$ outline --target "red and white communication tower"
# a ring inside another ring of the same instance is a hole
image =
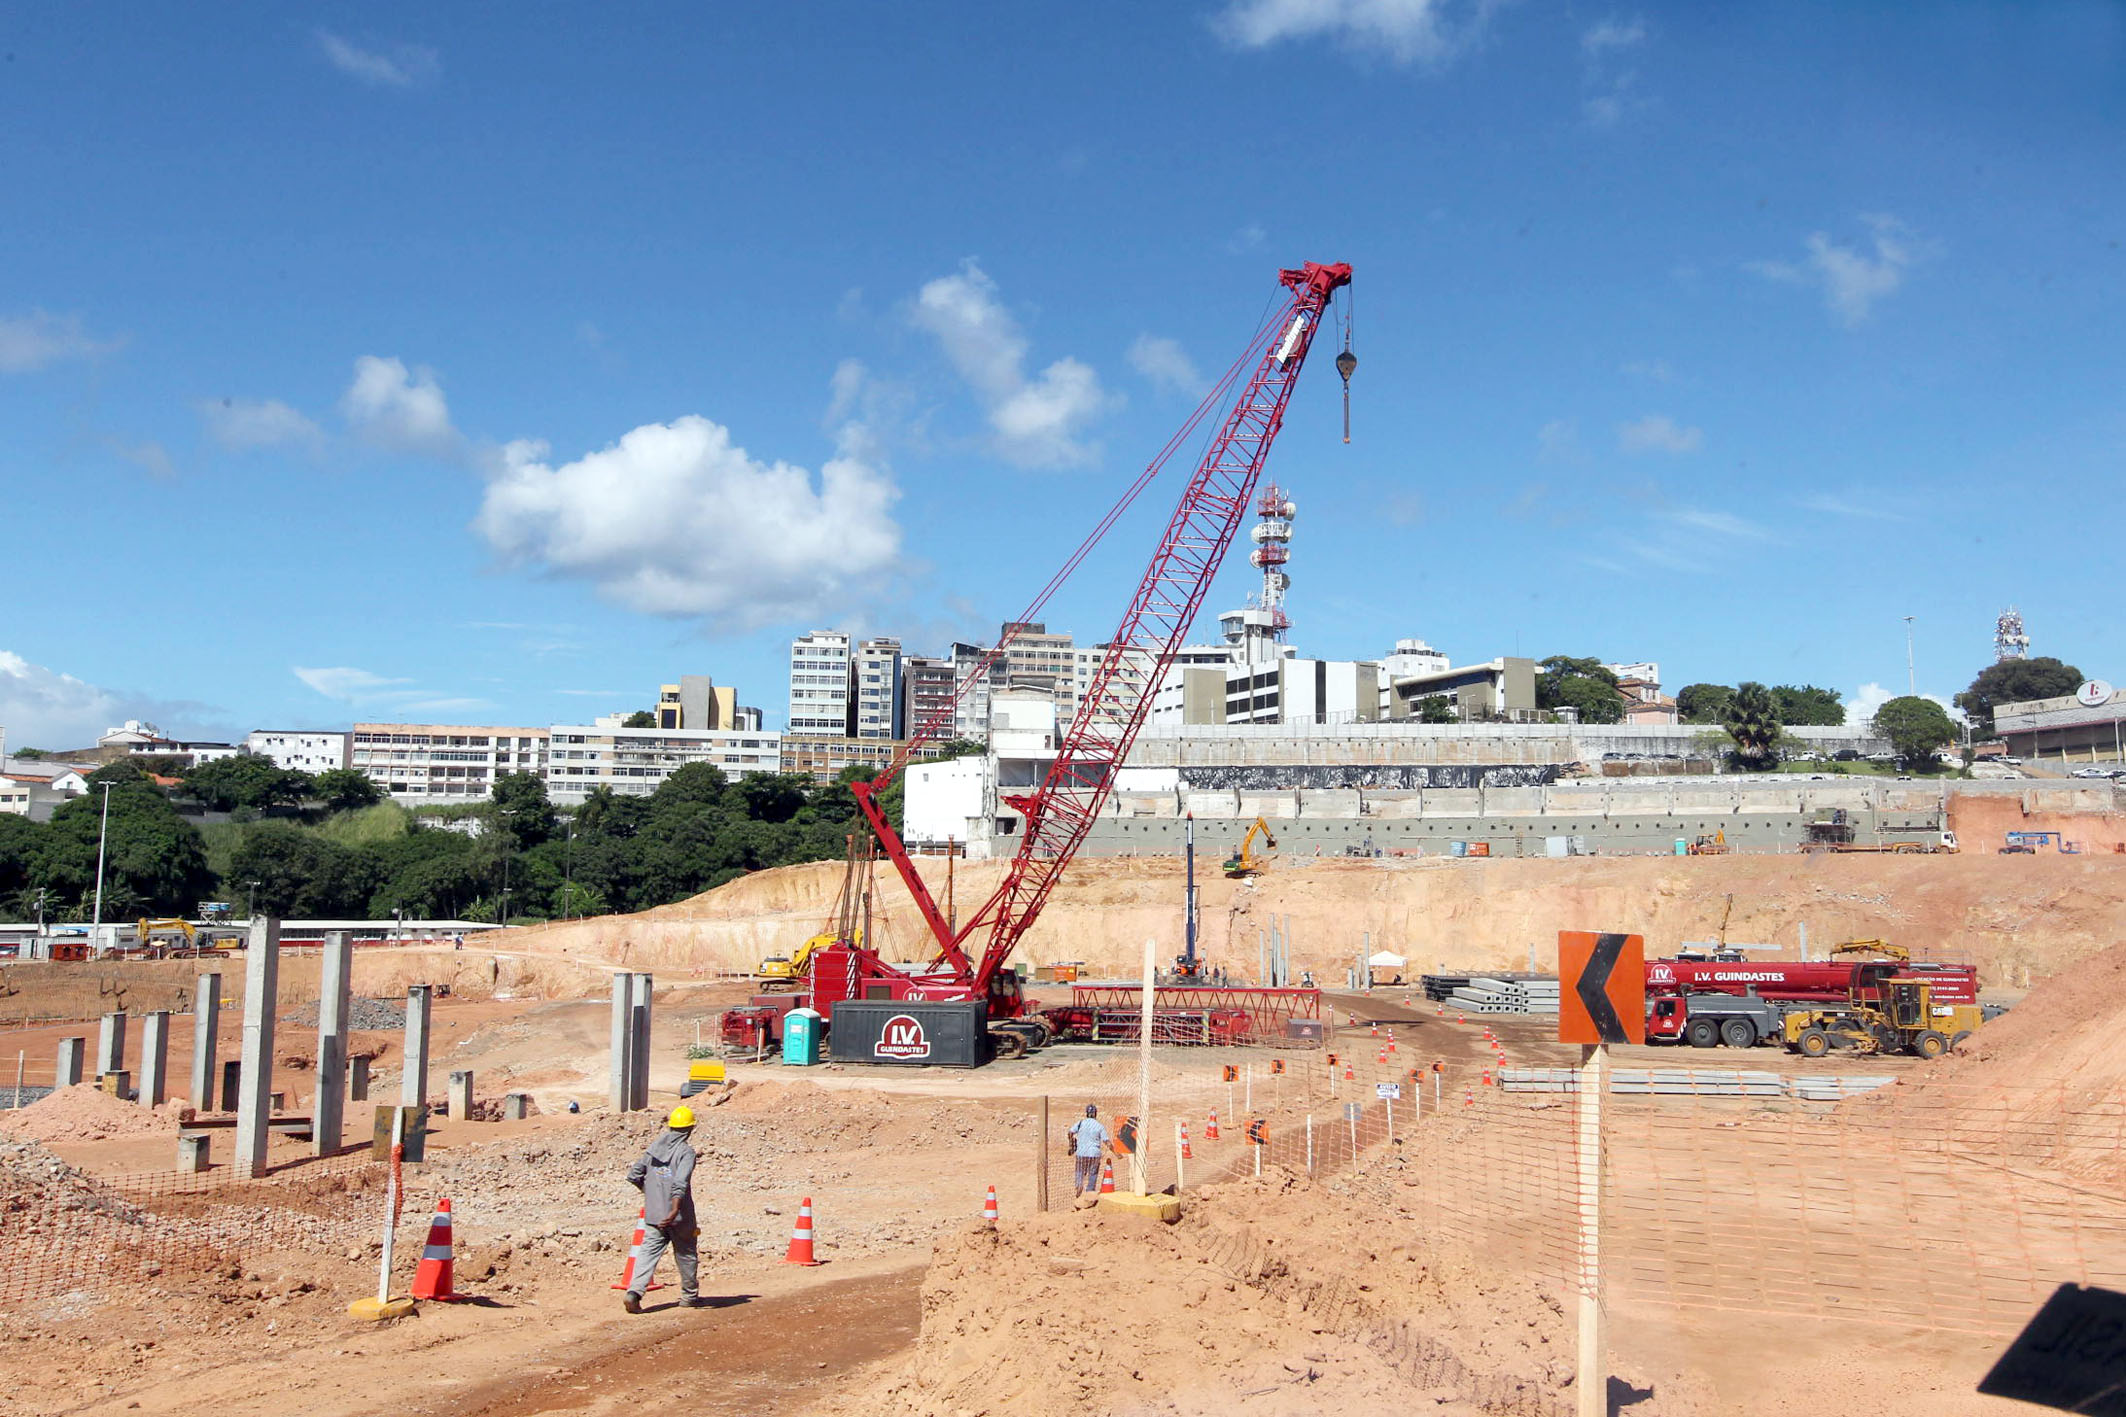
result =
[[[1283,488],[1271,481],[1258,499],[1256,508],[1259,519],[1250,533],[1257,549],[1250,556],[1251,563],[1263,571],[1263,582],[1259,605],[1268,612],[1272,637],[1281,641],[1291,622],[1283,609],[1284,596],[1290,585],[1290,577],[1286,571],[1296,507]]]

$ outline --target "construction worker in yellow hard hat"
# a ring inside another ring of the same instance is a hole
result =
[[[698,1290],[697,1255],[698,1226],[690,1182],[698,1156],[690,1141],[695,1119],[690,1107],[680,1104],[669,1113],[666,1128],[627,1173],[627,1181],[642,1191],[644,1235],[640,1256],[623,1297],[623,1307],[629,1314],[641,1313],[641,1299],[667,1246],[671,1249],[680,1276],[683,1307],[703,1307]]]

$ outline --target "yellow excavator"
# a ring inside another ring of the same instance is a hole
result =
[[[1237,853],[1223,862],[1223,872],[1229,878],[1242,879],[1254,876],[1266,868],[1266,862],[1251,850],[1259,835],[1268,849],[1275,850],[1277,843],[1265,819],[1258,816],[1247,833]]]
[[[169,948],[172,957],[183,957],[196,953],[200,946],[198,932],[189,921],[177,918],[140,918],[135,926],[140,950],[153,954],[161,954],[164,947],[158,936],[182,934],[184,945]]]

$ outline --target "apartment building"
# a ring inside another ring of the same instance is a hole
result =
[[[811,632],[791,642],[787,731],[793,734],[852,735],[851,637],[842,632]]]
[[[268,758],[280,768],[314,774],[347,766],[350,734],[343,731],[273,730],[253,730],[246,738],[242,747],[245,752]]]
[[[481,799],[491,794],[494,779],[505,773],[526,772],[546,776],[550,729],[519,726],[356,723],[350,736],[347,766],[366,774],[393,798],[408,805]]]
[[[883,637],[864,640],[852,651],[850,672],[851,712],[848,736],[864,739],[903,740],[907,735],[901,689],[903,662],[901,643],[897,638]]]
[[[716,730],[737,728],[738,707],[733,686],[719,686],[707,675],[685,675],[678,683],[661,685],[656,715],[659,729]]]
[[[603,715],[592,725],[554,725],[550,730],[551,753],[547,772],[548,796],[557,805],[579,804],[594,790],[602,786],[620,795],[647,796],[680,768],[697,763],[711,764],[733,781],[747,772],[777,772],[782,770],[781,735],[757,731],[625,728],[625,715]]]
[[[935,720],[946,718],[935,737],[958,737],[956,727],[947,717],[953,712],[957,680],[954,661],[949,657],[907,656],[902,661],[902,708],[903,736],[913,736],[920,733]]]

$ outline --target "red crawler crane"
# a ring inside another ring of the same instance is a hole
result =
[[[1004,798],[1025,820],[1017,852],[999,888],[955,929],[940,910],[877,801],[917,747],[950,729],[950,711],[935,716],[877,780],[851,785],[858,805],[937,941],[938,955],[923,972],[890,966],[865,942],[820,951],[813,956],[811,1007],[827,1014],[842,999],[987,1000],[991,1031],[1012,1056],[1048,1041],[1050,1025],[1026,1007],[1016,976],[1002,969],[1089,833],[1150,708],[1152,698],[1196,614],[1250,504],[1297,380],[1334,294],[1352,278],[1349,264],[1309,264],[1279,273],[1290,299],[1264,331],[1036,602],[1037,608],[1159,471],[1252,361],[1252,371],[1182,494],[1042,784],[1030,795]],[[1336,363],[1347,384],[1354,361],[1345,350]],[[965,942],[984,935],[979,961],[971,960]]]

